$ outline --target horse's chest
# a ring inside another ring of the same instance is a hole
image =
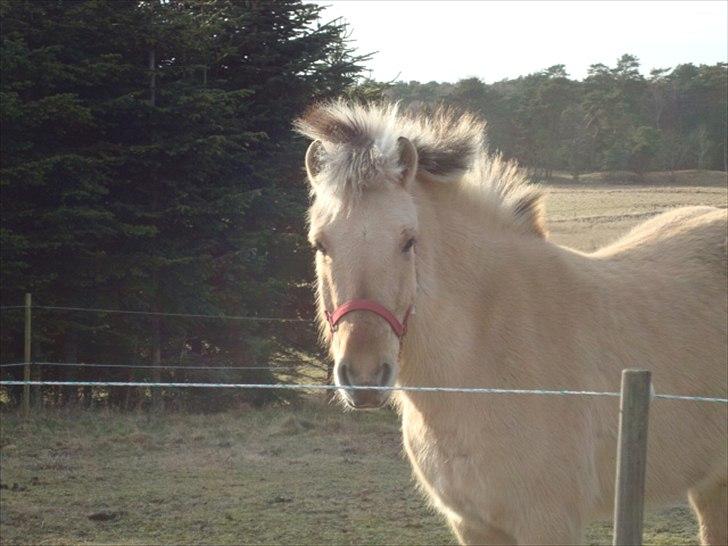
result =
[[[461,516],[478,517],[474,510],[477,502],[473,495],[480,488],[476,485],[484,478],[478,472],[477,458],[466,450],[468,446],[459,441],[455,433],[434,430],[428,427],[415,415],[403,417],[403,436],[405,449],[417,478],[438,509],[446,513],[454,513]]]

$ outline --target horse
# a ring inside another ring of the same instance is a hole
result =
[[[309,239],[315,251],[318,322],[334,363],[334,380],[343,402],[356,409],[371,409],[392,402],[401,418],[404,449],[420,488],[447,520],[460,544],[580,544],[588,522],[611,516],[619,407],[616,398],[559,397],[352,389],[356,386],[619,390],[620,370],[629,367],[650,369],[656,392],[725,396],[727,375],[726,210],[708,207],[679,208],[656,216],[605,248],[589,254],[558,245],[548,240],[542,193],[520,166],[488,151],[484,123],[476,116],[441,108],[425,113],[405,112],[395,104],[336,101],[314,105],[294,123],[297,131],[312,140],[304,160],[310,186]],[[699,520],[701,544],[726,544],[727,491],[726,446],[728,411],[725,405],[656,399],[652,407],[648,438],[646,499],[650,506],[670,504],[686,494]]]

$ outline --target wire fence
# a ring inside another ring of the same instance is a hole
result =
[[[218,319],[240,321],[267,322],[296,322],[313,323],[313,319],[298,317],[267,317],[235,315],[213,314],[181,313],[115,309],[77,307],[32,305],[30,309],[37,310],[96,313],[99,314],[113,314],[138,315],[156,317],[195,318],[208,319]],[[10,310],[25,309],[25,306],[0,306],[0,310]]]
[[[337,390],[343,387],[327,384],[290,384],[274,383],[270,384],[250,383],[207,383],[185,382],[125,382],[103,381],[0,381],[0,386],[62,386],[95,387],[133,387],[156,388],[199,388],[254,389],[295,390]],[[542,389],[516,389],[477,387],[436,387],[398,386],[346,386],[345,390],[390,391],[436,393],[492,394],[503,395],[535,395],[558,396],[607,397],[620,398],[620,392],[604,391],[574,390],[558,389],[554,390]],[[654,393],[651,398],[655,399],[678,400],[728,404],[728,398],[665,394]]]
[[[336,390],[342,387],[327,384],[247,383],[156,382],[130,381],[78,381],[74,380],[54,381],[28,380],[1,380],[0,386],[40,386],[115,387],[170,388],[266,389],[273,390]],[[493,394],[502,395],[540,395],[551,396],[620,397],[620,392],[558,389],[516,389],[481,387],[399,386],[347,386],[346,390],[391,391],[433,393]],[[251,371],[257,370],[286,371],[302,368],[298,366],[239,366],[164,364],[132,364],[49,362],[14,362],[4,364],[0,364],[0,368],[35,366],[89,368],[109,368],[167,370],[214,370]],[[18,305],[16,306],[0,306],[0,310],[35,309],[54,311],[136,315],[142,315],[158,317],[178,317],[268,322],[314,322],[305,318],[265,317],[234,315],[195,314],[62,306]],[[728,404],[728,398],[701,396],[653,393],[653,399],[676,400]]]
[[[31,359],[31,317],[35,311],[70,314],[80,313],[97,315],[102,318],[112,314],[133,317],[197,319],[235,321],[246,321],[258,324],[269,323],[314,324],[314,320],[302,317],[285,317],[227,314],[191,313],[98,307],[59,305],[34,305],[30,294],[25,294],[25,305],[0,305],[0,312],[25,310],[25,356],[22,362],[18,360],[0,364],[0,372],[9,380],[36,381],[35,387],[50,386],[50,381],[74,381],[80,379],[96,382],[110,382],[124,374],[129,381],[145,382],[150,381],[177,381],[190,379],[199,381],[201,373],[206,381],[241,379],[237,374],[251,374],[270,372],[287,381],[317,381],[317,372],[323,371],[329,376],[329,366],[314,360],[295,364],[288,364],[289,358],[285,356],[282,361],[258,364],[252,358],[250,364],[211,362],[207,363],[202,355],[194,356],[186,363],[177,361],[163,362],[158,360],[127,363],[94,361],[90,362],[59,362],[51,360]],[[151,338],[149,353],[160,355],[160,342]],[[26,407],[29,403],[30,394],[25,384],[21,400]],[[154,377],[138,376],[134,371],[153,373]],[[42,397],[37,390],[33,397]],[[253,374],[250,379],[262,379]]]
[[[89,368],[153,369],[192,370],[210,371],[223,370],[243,371],[264,370],[274,371],[295,370],[300,369],[301,365],[293,365],[283,366],[279,365],[261,366],[240,366],[208,365],[162,364],[158,365],[148,364],[127,364],[105,363],[82,363],[60,362],[33,362],[27,363],[32,366],[60,367]],[[21,367],[27,364],[23,362],[10,363],[0,364],[0,369],[4,368]]]

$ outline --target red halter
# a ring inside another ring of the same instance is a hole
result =
[[[347,314],[353,311],[362,310],[373,312],[388,322],[394,332],[399,338],[403,337],[407,329],[407,323],[412,307],[409,307],[406,312],[402,323],[385,307],[378,303],[372,300],[360,299],[353,299],[346,302],[334,310],[334,312],[325,311],[325,315],[327,320],[330,325],[332,333],[336,331],[338,322]]]

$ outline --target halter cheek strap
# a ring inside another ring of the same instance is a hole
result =
[[[359,299],[353,299],[346,302],[337,308],[332,313],[325,311],[326,318],[331,328],[332,333],[336,331],[338,322],[348,313],[359,310],[372,312],[386,320],[396,335],[401,338],[405,335],[407,328],[407,322],[412,309],[411,305],[406,312],[403,321],[400,323],[393,313],[385,307],[373,300]]]

